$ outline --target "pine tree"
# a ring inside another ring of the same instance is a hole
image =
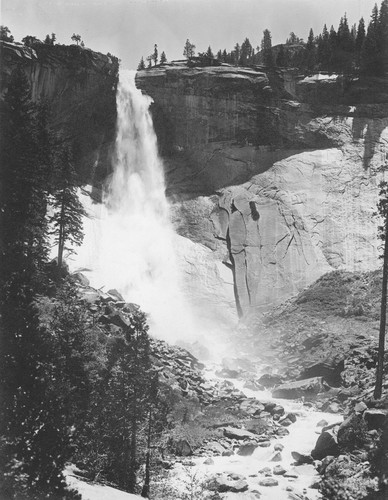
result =
[[[365,32],[365,22],[363,18],[361,18],[358,25],[356,38],[355,43],[355,59],[357,68],[360,68],[362,50],[365,40],[366,33]]]
[[[353,68],[354,53],[355,47],[355,42],[351,34],[348,23],[347,19],[346,14],[341,18],[337,34],[337,46],[336,51],[337,71],[342,73],[347,74],[351,73]]]
[[[233,61],[233,63],[237,66],[239,63],[241,52],[241,48],[239,44],[237,42],[232,53]]]
[[[263,55],[264,64],[269,67],[273,66],[272,42],[271,32],[267,29],[265,29],[263,33],[263,38],[261,42],[261,48]]]
[[[154,50],[153,55],[154,65],[156,65],[158,61],[158,48],[156,43],[154,46]]]
[[[195,54],[195,45],[190,42],[189,39],[187,39],[185,44],[183,54],[188,60],[194,56]]]
[[[329,73],[333,73],[337,71],[338,71],[337,54],[337,34],[333,26],[334,25],[332,25],[329,32],[328,44],[329,54],[328,69]]]
[[[209,46],[206,52],[206,56],[210,59],[213,59],[214,57],[214,55],[210,46]]]
[[[99,425],[95,427],[94,441],[101,440],[101,430],[104,429],[102,445],[106,456],[105,469],[108,473],[108,477],[125,490],[131,492],[135,490],[138,469],[143,458],[140,452],[140,443],[146,443],[148,426],[144,425],[149,417],[149,413],[153,404],[153,383],[154,375],[151,369],[148,332],[145,316],[140,310],[132,314],[131,323],[120,333],[111,338],[108,347],[105,379],[102,383],[102,389],[97,408],[94,412],[94,418],[101,414]]]
[[[311,27],[309,34],[306,46],[305,61],[305,66],[307,70],[307,71],[311,72],[315,69],[316,61],[316,51],[315,40],[312,28]]]
[[[161,55],[160,63],[163,64],[167,62],[167,58],[165,52],[163,51]],[[143,63],[144,65],[144,62]]]
[[[13,43],[14,42],[14,38],[11,34],[11,32],[7,26],[1,25],[0,28],[0,40]]]
[[[242,43],[241,48],[239,60],[239,65],[244,66],[251,62],[252,54],[252,46],[248,38],[245,38],[244,42]]]
[[[361,72],[365,75],[379,75],[381,72],[381,49],[379,41],[379,14],[377,6],[376,4],[372,11],[371,20],[369,23],[361,54]]]
[[[378,35],[379,39],[381,67],[380,74],[388,73],[388,0],[383,0],[381,4],[379,15],[379,30]]]
[[[141,57],[141,59],[138,65],[137,70],[140,71],[145,69],[145,65],[143,57]]]
[[[49,220],[53,227],[52,233],[55,235],[55,241],[58,246],[58,269],[62,268],[64,250],[72,250],[67,244],[74,246],[78,246],[82,244],[83,238],[83,218],[87,215],[77,195],[77,186],[75,169],[72,163],[71,154],[68,146],[64,146],[58,155],[57,162],[57,185],[52,198],[52,206],[54,213]]]

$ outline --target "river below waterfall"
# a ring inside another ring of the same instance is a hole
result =
[[[236,480],[240,479],[247,482],[248,489],[240,493],[225,493],[227,500],[248,498],[253,499],[258,491],[262,500],[283,500],[295,499],[314,500],[320,498],[319,490],[310,487],[319,482],[319,475],[313,464],[297,464],[292,456],[292,452],[297,452],[303,455],[309,456],[315,445],[322,428],[322,421],[329,425],[343,421],[339,414],[317,411],[306,405],[301,401],[288,400],[273,398],[269,390],[259,391],[251,390],[244,387],[244,380],[232,379],[223,379],[231,383],[247,397],[256,399],[263,403],[274,403],[283,407],[286,414],[291,413],[296,416],[296,421],[288,427],[289,434],[271,439],[269,446],[262,447],[258,446],[250,456],[243,456],[236,453],[230,456],[211,456],[211,463],[203,456],[190,460],[190,473],[186,461],[176,464],[170,478],[176,485],[178,489],[187,484],[186,476],[194,477],[197,482],[205,482],[214,475],[224,478],[230,476]],[[211,384],[223,380],[215,375],[218,367],[212,366],[205,369],[205,376]],[[260,484],[264,480],[268,486]],[[285,471],[281,473],[276,473],[281,469]]]

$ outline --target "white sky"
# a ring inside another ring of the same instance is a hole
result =
[[[8,26],[17,42],[27,35],[33,35],[43,40],[47,33],[56,32],[58,42],[68,44],[74,32],[81,35],[87,47],[105,53],[110,52],[120,58],[124,68],[135,69],[141,57],[152,53],[154,44],[158,44],[159,52],[165,51],[168,59],[183,59],[183,47],[187,38],[196,45],[197,51],[205,51],[210,43],[214,53],[221,48],[231,50],[237,41],[241,43],[247,36],[254,47],[260,44],[263,30],[267,28],[271,31],[273,44],[284,42],[291,30],[306,40],[311,26],[316,34],[321,32],[324,23],[337,29],[340,18],[346,12],[350,24],[357,22],[362,15],[368,24],[375,0],[1,0],[1,24]]]

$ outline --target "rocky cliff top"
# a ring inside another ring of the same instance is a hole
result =
[[[137,72],[136,85],[155,100],[152,108],[154,123],[161,152],[165,160],[168,191],[170,195],[189,196],[214,193],[217,189],[249,180],[253,175],[263,173],[277,161],[307,150],[343,147],[354,140],[358,141],[365,132],[367,137],[372,133],[377,138],[381,130],[370,131],[368,121],[373,118],[375,127],[386,127],[378,119],[384,120],[388,115],[388,80],[383,78],[355,79],[325,74],[306,76],[295,70],[276,69],[265,74],[261,68],[243,68],[226,65],[215,67],[189,67],[179,62]]]
[[[5,95],[13,70],[18,66],[22,66],[31,85],[32,99],[37,102],[44,99],[49,102],[51,111],[51,126],[73,144],[73,152],[76,164],[83,181],[96,183],[110,172],[110,150],[114,142],[116,115],[116,105],[115,98],[119,65],[117,58],[74,45],[60,45],[34,44],[33,49],[17,43],[0,42],[1,73],[0,86],[1,96]]]
[[[88,72],[110,75],[117,75],[118,67],[118,61],[116,57],[109,54],[107,55],[74,45],[51,45],[40,43],[30,47],[24,45],[19,43],[12,43],[0,41],[0,56],[2,61],[1,70],[1,94],[5,91],[9,83],[9,78],[13,70],[16,66],[21,65],[28,71],[38,64],[46,69],[56,69],[62,71],[67,70],[70,76],[79,76],[78,80],[85,79],[85,73]],[[44,89],[45,97],[49,97],[54,91],[54,87],[48,87]],[[39,94],[39,89],[33,87],[33,97],[37,99],[44,97]],[[36,83],[31,79],[32,84]]]

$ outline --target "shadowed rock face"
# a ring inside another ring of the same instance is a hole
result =
[[[50,105],[52,127],[63,134],[64,138],[71,141],[76,165],[83,181],[96,183],[104,178],[110,171],[110,154],[115,137],[116,107],[115,96],[118,77],[118,60],[112,56],[108,56],[75,46],[39,44],[31,48],[19,44],[0,42],[1,74],[1,96],[6,92],[12,72],[18,65],[22,66],[30,82],[33,101],[47,100]]]
[[[218,270],[218,279],[209,281],[209,257],[206,270],[200,263],[195,266],[195,276],[186,268],[189,293],[206,296],[214,303],[218,294],[222,302],[233,293],[239,315],[245,315],[253,309],[268,307],[300,291],[324,273],[334,269],[365,270],[378,267],[377,221],[371,217],[376,205],[380,175],[376,170],[386,161],[388,137],[388,86],[386,80],[380,79],[353,82],[313,77],[304,78],[291,72],[280,72],[269,75],[253,70],[228,67],[194,68],[168,66],[137,73],[137,85],[154,99],[153,110],[155,126],[165,163],[168,192],[174,201],[173,214],[177,232],[201,247],[205,245]]]

